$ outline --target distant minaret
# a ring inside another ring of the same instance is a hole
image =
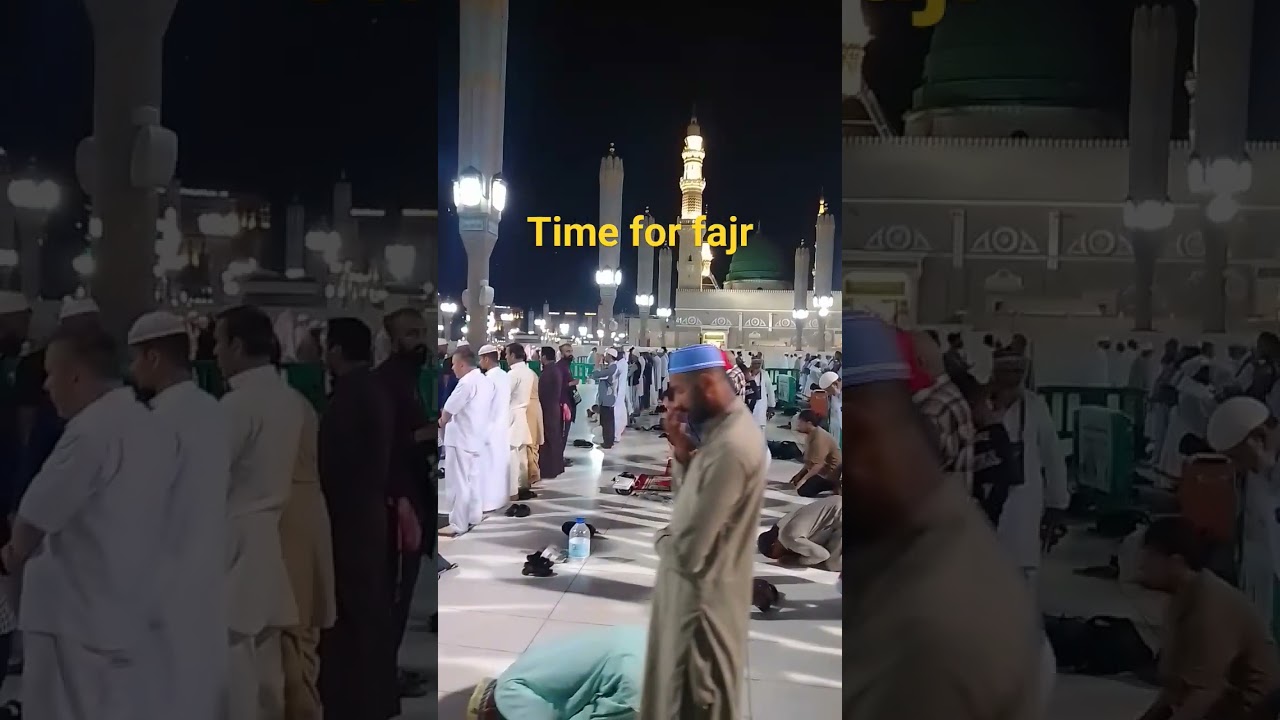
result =
[[[681,195],[680,221],[682,226],[677,247],[677,290],[699,290],[703,288],[702,259],[701,248],[695,246],[692,222],[704,214],[703,198],[706,182],[703,173],[703,162],[705,158],[704,142],[695,112],[689,123],[681,155],[684,169],[679,184]]]
[[[862,0],[843,0],[842,25],[842,96],[846,98],[856,98],[864,109],[864,116],[844,117],[842,121],[844,136],[861,136],[876,135],[883,137],[895,134],[871,89],[864,79],[863,66],[867,45],[873,39],[863,16]]]
[[[616,155],[615,147],[611,143],[607,155],[602,159],[599,174],[599,222],[601,226],[608,224],[618,228],[623,233],[628,232],[622,222],[622,213],[624,166],[622,159]],[[597,282],[600,300],[598,315],[599,328],[606,333],[611,332],[621,271],[621,244],[610,246],[600,245],[598,251]]]

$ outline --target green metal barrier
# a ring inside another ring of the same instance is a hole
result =
[[[1121,412],[1133,422],[1133,451],[1138,458],[1145,450],[1145,438],[1146,392],[1140,389],[1116,387],[1076,386],[1042,386],[1036,389],[1049,405],[1059,437],[1070,442],[1073,455],[1078,455],[1078,444],[1076,436],[1077,412],[1081,406],[1105,407]]]
[[[778,374],[775,386],[776,395],[775,402],[777,409],[782,410],[798,409],[797,390],[797,382],[794,376],[787,374]]]

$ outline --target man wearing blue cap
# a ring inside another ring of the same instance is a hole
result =
[[[672,352],[669,365],[671,399],[663,422],[673,453],[671,468],[676,495],[670,524],[656,535],[655,546],[659,562],[650,623],[640,720],[735,720],[740,717],[741,683],[746,668],[749,603],[752,596],[752,568],[763,493],[765,460],[760,429],[729,383],[721,351],[710,345],[697,345]]]
[[[846,595],[845,630],[849,639],[844,656],[844,717],[925,720],[1029,720],[1042,716],[1041,700],[1048,693],[1040,678],[1043,639],[1028,589],[1007,558],[984,517],[962,487],[945,480],[932,428],[914,405],[908,385],[909,367],[900,355],[893,331],[875,316],[854,313],[843,321],[844,366],[842,373],[849,462],[844,465],[843,492],[848,505],[845,539],[849,547],[850,595]]]

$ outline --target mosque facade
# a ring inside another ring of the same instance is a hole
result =
[[[1002,315],[1124,317],[1136,311],[1135,232],[1125,225],[1125,206],[1133,191],[1126,89],[1108,78],[1129,76],[1128,42],[1110,35],[1130,33],[1129,4],[1081,2],[1039,3],[999,0],[952,6],[933,34],[919,83],[901,123],[888,119],[861,74],[863,57],[878,50],[862,17],[860,0],[846,0],[844,11],[844,135],[842,181],[842,285],[848,306],[872,311],[899,323],[987,323]],[[1276,318],[1280,308],[1280,257],[1272,240],[1280,229],[1280,144],[1248,143],[1244,149],[1252,170],[1252,186],[1239,196],[1239,215],[1226,226],[1228,249],[1222,271],[1226,318]],[[1144,236],[1155,245],[1152,314],[1157,318],[1197,317],[1216,266],[1206,260],[1206,210],[1188,171],[1196,145],[1174,139],[1167,154],[1167,197],[1173,217],[1159,232]],[[1188,69],[1186,91],[1170,88],[1179,122],[1194,126],[1195,68]],[[1102,36],[1098,45],[1125,48],[1121,56],[1080,52],[1081,37]]]
[[[818,279],[834,275],[834,220],[823,201],[815,218],[815,240],[802,249],[800,243],[789,251],[795,254],[797,271],[788,277],[787,249],[765,234],[752,230],[747,245],[740,245],[730,257],[727,272],[719,279],[711,267],[721,249],[695,244],[692,223],[705,212],[703,197],[708,183],[702,171],[707,149],[697,118],[691,118],[681,152],[683,169],[679,182],[681,227],[675,248],[657,251],[657,307],[669,307],[669,316],[621,316],[621,329],[635,345],[676,347],[696,343],[710,343],[729,348],[797,348],[808,352],[839,350],[841,292]],[[675,270],[665,278],[662,269],[664,262]],[[826,296],[829,307],[820,306]]]

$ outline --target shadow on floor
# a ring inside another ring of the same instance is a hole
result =
[[[442,720],[461,720],[466,717],[467,706],[474,688],[462,690],[440,696],[437,706],[438,718]]]
[[[835,621],[842,620],[842,598],[837,597],[828,599],[798,601],[789,599],[785,599],[782,605],[768,613],[752,612],[752,618],[766,621],[781,620],[802,620]]]

